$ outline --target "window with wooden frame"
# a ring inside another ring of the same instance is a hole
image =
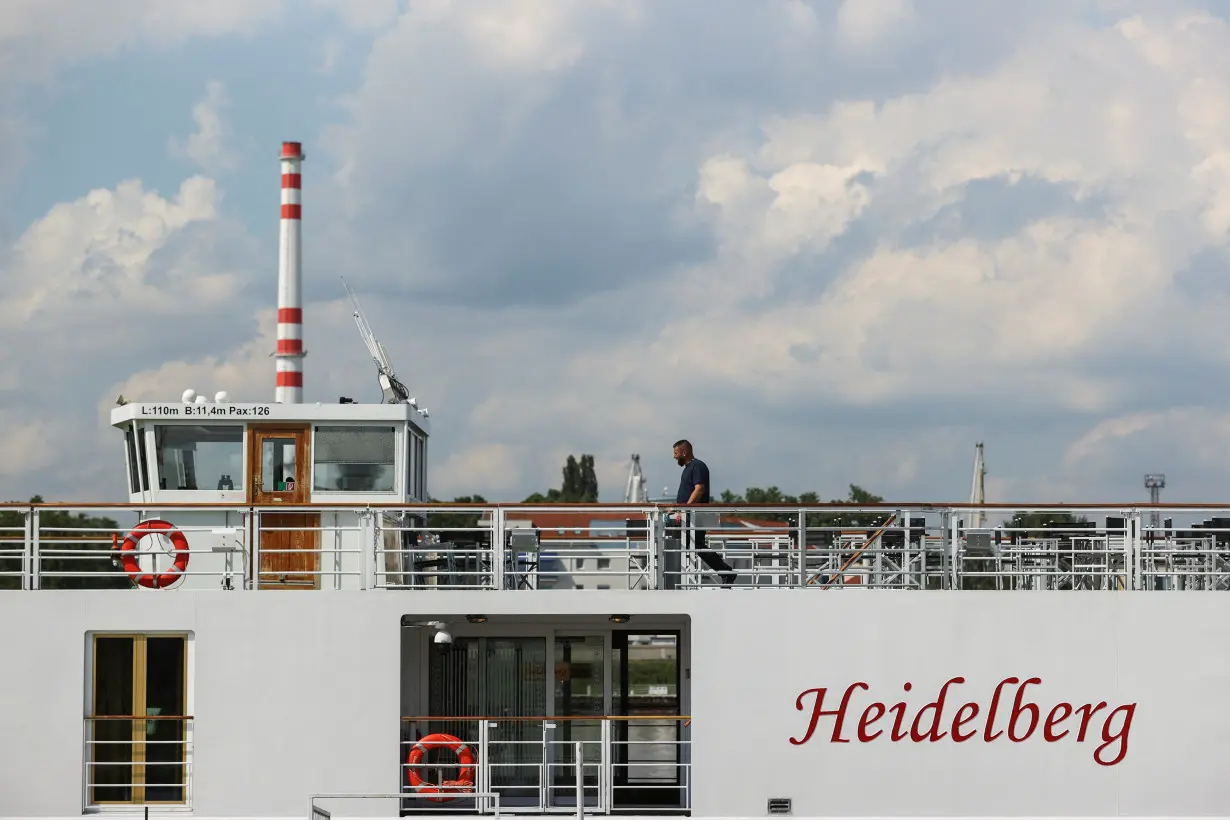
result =
[[[187,804],[191,717],[186,714],[188,703],[188,634],[117,634],[95,633],[91,641],[91,680],[90,713],[85,721],[88,746],[86,779],[87,803],[92,806],[115,804]]]

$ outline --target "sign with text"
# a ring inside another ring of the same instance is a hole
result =
[[[959,696],[950,698],[950,688],[966,683],[964,677],[953,677],[943,684],[936,696],[914,709],[910,703],[911,682],[904,682],[905,698],[891,705],[872,696],[869,684],[859,681],[848,686],[841,694],[823,687],[807,689],[798,695],[795,706],[797,711],[810,711],[809,723],[800,737],[789,737],[791,745],[807,744],[820,729],[821,721],[831,722],[830,743],[871,743],[882,737],[892,742],[932,743],[947,740],[957,744],[976,739],[989,744],[1003,737],[1013,744],[1031,741],[1097,743],[1092,759],[1101,766],[1115,766],[1127,756],[1129,735],[1137,704],[1133,702],[1112,707],[1106,702],[1076,704],[1063,700],[1041,703],[1026,688],[1042,686],[1042,678],[1005,678],[998,682],[985,706],[980,696],[958,703]],[[886,717],[891,718],[891,727],[879,722]]]
[[[144,416],[197,418],[201,417],[234,419],[266,417],[270,416],[273,405],[266,404],[246,405],[220,404],[140,404],[137,415]]]

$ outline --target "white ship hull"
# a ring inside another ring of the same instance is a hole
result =
[[[609,613],[635,613],[625,626],[652,631],[679,630],[684,682],[680,710],[692,720],[679,734],[691,815],[701,817],[765,816],[769,798],[789,798],[794,816],[1048,815],[1063,816],[1219,815],[1225,813],[1225,745],[1230,736],[1230,713],[1223,706],[1230,659],[1221,649],[1230,639],[1226,600],[1219,595],[941,592],[833,594],[796,590],[686,592],[475,592],[294,594],[152,593],[61,591],[0,595],[0,616],[8,626],[0,641],[7,669],[0,724],[9,741],[0,752],[0,815],[7,817],[81,817],[90,681],[83,673],[91,633],[169,631],[189,634],[189,808],[195,817],[305,817],[310,794],[398,792],[404,780],[403,718],[423,714],[430,633],[402,626],[404,617],[461,621],[453,635],[518,636],[610,636]],[[334,816],[397,816],[397,800],[324,802]],[[824,689],[822,708],[836,710],[851,684],[867,684],[852,696],[836,743],[834,716],[822,715],[806,743],[817,688]],[[924,739],[908,737],[916,716],[956,676],[938,718],[916,721]],[[1019,686],[1003,686],[988,742],[986,720],[998,684],[1033,678],[1012,726]],[[897,701],[905,701],[904,740],[890,739]],[[509,806],[504,811],[573,811],[567,806]],[[586,813],[609,812],[609,788]],[[489,617],[485,624],[464,624],[464,616],[479,609]],[[1097,706],[1081,739],[1083,706]],[[867,733],[885,730],[867,743],[858,740],[860,719]],[[556,686],[542,679],[543,699],[550,702]]]

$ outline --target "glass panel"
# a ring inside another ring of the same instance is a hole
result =
[[[546,638],[515,638],[511,639],[487,639],[485,654],[485,715],[495,718],[496,725],[489,729],[489,757],[492,763],[491,778],[493,789],[501,794],[501,805],[535,805],[539,802],[540,768],[543,762],[544,723],[541,719],[546,713]],[[535,720],[500,720],[500,718],[539,718]]]
[[[556,723],[552,745],[552,805],[576,805],[576,743],[581,741],[584,765],[585,799],[586,805],[597,805],[599,765],[601,761],[601,720],[566,719],[589,716],[599,718],[605,714],[605,689],[604,639],[601,635],[580,637],[556,637],[555,644],[554,692]]]
[[[449,648],[430,649],[428,713],[446,719],[430,721],[426,733],[444,732],[477,744],[479,733],[478,720],[446,720],[449,716],[489,718],[494,725],[488,728],[488,755],[493,789],[500,794],[501,806],[535,807],[539,804],[540,768],[543,758],[543,720],[546,698],[546,638],[485,639],[457,638]],[[439,771],[427,770],[434,777],[456,778],[457,770],[452,752],[431,750],[426,763],[442,767]]]
[[[138,456],[141,467],[141,483],[142,491],[147,492],[150,490],[149,477],[149,471],[147,465],[147,455],[148,455],[145,429],[140,427],[138,437]]]
[[[125,432],[125,439],[129,469],[129,492],[134,494],[140,492],[140,474],[138,456],[135,438],[131,428]]]
[[[183,802],[185,798],[184,743],[186,736],[185,721],[163,719],[145,721],[146,755],[146,801],[151,802]],[[146,716],[185,716],[185,657],[186,641],[181,637],[148,637],[147,642]]]
[[[407,457],[406,466],[409,495],[417,500],[426,500],[424,450],[424,440],[418,433],[408,432],[407,437]]]
[[[395,488],[395,459],[396,439],[394,426],[316,426],[313,450],[314,469],[313,490],[329,492],[393,492]]]
[[[292,437],[269,437],[261,440],[261,460],[262,464],[261,481],[261,492],[269,493],[293,490],[297,479],[296,462],[296,439]]]
[[[155,444],[160,488],[166,490],[217,490],[242,489],[244,426],[233,425],[155,425]]]
[[[126,802],[133,799],[134,772],[133,768],[132,721],[124,717],[134,714],[134,640],[126,637],[99,637],[94,642],[94,677],[92,715],[92,764],[88,780],[92,785],[91,803]],[[121,719],[96,719],[109,716]]]
[[[424,439],[416,435],[414,438],[415,444],[415,465],[417,493],[420,500],[428,500],[426,481],[426,447]]]
[[[679,720],[661,719],[660,715],[679,715],[678,668],[678,649],[676,635],[628,635],[627,660],[627,689],[622,698],[622,714],[643,719],[626,721],[626,741],[627,778],[629,785],[660,786],[676,784],[680,733]]]

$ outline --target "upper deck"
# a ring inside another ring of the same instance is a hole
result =
[[[735,570],[735,588],[966,590],[1222,590],[1230,588],[1230,507],[1203,505],[1091,505],[1077,506],[914,504],[708,507],[687,509],[681,530],[671,518],[680,508],[653,504],[531,506],[388,503],[314,503],[282,493],[267,503],[164,503],[93,505],[12,504],[0,506],[0,589],[131,588],[163,595],[178,590],[509,590],[604,589],[638,591],[712,588],[722,582],[698,553],[706,548],[720,555]],[[138,521],[160,518],[185,536],[179,544],[159,534],[124,541]],[[979,510],[994,524],[979,530],[965,527]]]

